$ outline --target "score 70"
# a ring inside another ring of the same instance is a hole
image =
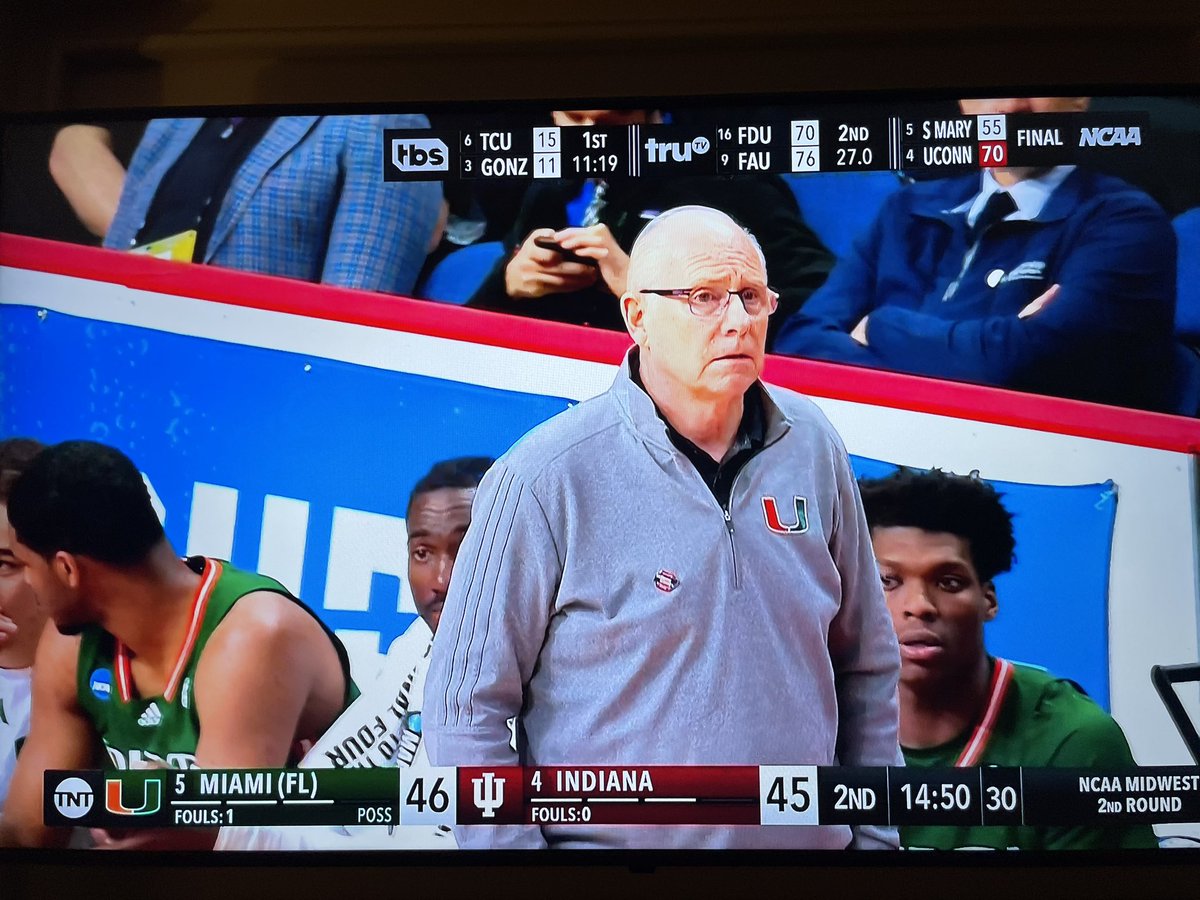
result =
[[[1007,147],[1006,141],[991,141],[978,144],[979,154],[979,163],[981,167],[1002,167],[1008,164]]]
[[[817,766],[759,766],[759,790],[760,824],[765,825],[819,825],[819,812],[817,774]]]

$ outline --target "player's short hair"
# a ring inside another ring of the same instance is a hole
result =
[[[7,504],[9,492],[17,479],[44,447],[38,440],[18,437],[0,440],[0,504]]]
[[[495,462],[494,458],[483,456],[472,456],[449,459],[437,462],[417,483],[410,495],[407,509],[410,513],[414,502],[419,496],[440,489],[476,489],[486,473]]]
[[[135,565],[165,536],[143,479],[135,464],[120,451],[102,444],[86,441],[68,441],[43,449],[9,490],[8,516],[20,542],[46,559],[61,551],[88,557],[113,565]]]
[[[927,531],[953,534],[967,540],[973,565],[981,582],[991,581],[996,575],[1010,570],[1015,559],[1012,515],[1001,502],[999,493],[976,473],[964,477],[934,469],[927,472],[902,467],[890,476],[878,479],[861,479],[859,485],[869,527],[914,527]]]

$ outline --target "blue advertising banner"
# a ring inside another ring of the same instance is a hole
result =
[[[112,444],[132,456],[146,475],[164,511],[167,534],[178,551],[227,557],[237,566],[272,574],[298,593],[349,645],[358,678],[369,677],[393,639],[406,629],[415,615],[406,581],[404,514],[412,486],[437,460],[466,455],[499,456],[527,430],[571,405],[548,376],[542,394],[511,390],[75,316],[26,306],[0,305],[0,342],[6,359],[0,373],[0,433],[54,441],[84,437]],[[1018,564],[996,582],[1001,611],[986,633],[991,652],[1072,678],[1105,707],[1109,697],[1107,597],[1116,494],[1112,483],[1072,486],[996,483],[1015,519]],[[855,456],[856,474],[877,477],[895,468],[888,462]]]

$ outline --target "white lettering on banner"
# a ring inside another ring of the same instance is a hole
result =
[[[232,555],[238,496],[238,491],[233,488],[197,482],[193,486],[192,502],[185,556],[203,555],[228,560]]]
[[[324,609],[368,610],[372,575],[376,573],[394,575],[402,581],[396,608],[398,612],[417,613],[407,582],[407,533],[405,520],[401,518],[335,506],[333,518],[324,601]]]
[[[278,580],[296,596],[301,596],[302,575],[307,536],[310,504],[306,501],[268,494],[264,501],[262,525],[257,571]]]
[[[376,680],[385,660],[385,656],[379,652],[381,636],[380,631],[373,631],[353,629],[336,629],[334,633],[346,649],[350,662],[352,679],[360,686],[372,684]]]

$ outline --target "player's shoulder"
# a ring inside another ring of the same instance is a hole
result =
[[[222,648],[233,644],[240,648],[257,646],[265,651],[283,642],[301,639],[320,639],[324,635],[319,623],[312,614],[289,595],[266,587],[249,590],[238,597],[213,630],[208,646]]]
[[[1107,712],[1075,682],[1058,676],[1043,668],[1027,664],[1014,663],[1014,680],[1023,698],[1023,704],[1035,720],[1064,736],[1073,734],[1106,737],[1119,732],[1119,727]]]

